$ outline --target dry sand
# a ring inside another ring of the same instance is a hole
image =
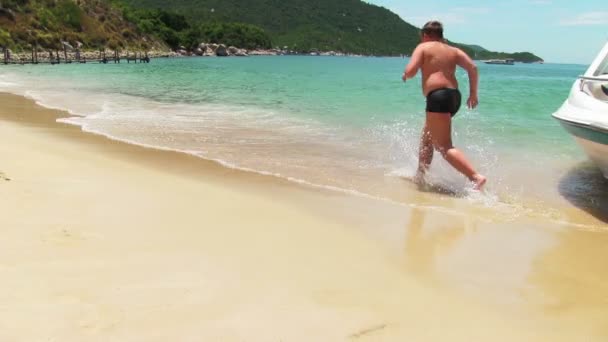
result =
[[[233,171],[194,157],[132,146],[81,132],[78,128],[55,123],[56,116],[66,114],[44,109],[23,98],[4,94],[0,98],[0,341],[607,341],[608,333],[608,231],[583,229],[534,219],[503,220],[472,212],[461,213],[461,200],[421,193],[411,206],[401,206],[293,185],[273,178]],[[454,211],[432,209],[440,204]]]

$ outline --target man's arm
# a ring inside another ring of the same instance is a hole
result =
[[[458,48],[457,64],[461,67],[467,71],[469,79],[470,85],[470,94],[467,103],[468,107],[472,109],[478,105],[478,82],[479,78],[478,71],[477,67],[473,60],[464,52]]]
[[[424,55],[423,52],[423,48],[420,44],[416,49],[415,49],[402,77],[404,82],[409,78],[413,78],[421,67],[422,65]]]

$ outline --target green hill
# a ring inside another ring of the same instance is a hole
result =
[[[129,4],[138,8],[157,8],[174,11],[185,16],[194,24],[220,22],[239,22],[251,24],[261,27],[270,35],[274,46],[285,47],[302,52],[314,50],[328,51],[332,50],[373,55],[397,55],[411,52],[419,40],[417,28],[403,21],[400,17],[386,9],[357,0],[178,0],[124,0]]]
[[[284,47],[301,52],[316,50],[327,51],[331,50],[370,55],[393,55],[410,54],[419,42],[419,29],[404,21],[397,15],[387,9],[358,0],[180,0],[122,0],[130,5],[139,8],[158,8],[183,14],[194,26],[201,23],[234,22],[248,23],[263,28],[269,35],[274,46]],[[502,58],[513,58],[519,61],[541,61],[542,59],[530,53],[520,54],[507,54],[488,51],[481,46],[473,45],[456,44],[473,57],[479,59]]]
[[[103,47],[116,48],[123,48],[127,47],[167,49],[166,44],[161,40],[150,35],[144,34],[136,26],[125,19],[121,11],[105,0],[0,0],[0,46],[6,46],[17,51],[31,49],[31,45],[37,45],[42,48],[61,49],[63,40],[75,46],[79,42],[83,44],[85,49],[94,49]]]
[[[543,62],[543,59],[529,52],[519,52],[513,53],[499,52],[495,52],[487,50],[481,46],[473,45],[469,45],[450,42],[450,44],[460,48],[468,54],[472,58],[477,60],[500,59],[513,59],[518,62],[532,63],[535,62]]]

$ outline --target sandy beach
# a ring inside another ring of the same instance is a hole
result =
[[[463,200],[432,193],[420,193],[405,183],[412,204],[400,205],[301,186],[270,177],[233,170],[188,155],[133,146],[83,132],[77,127],[54,122],[65,113],[43,108],[22,97],[0,93],[0,230],[0,341],[607,341],[608,331],[608,231],[601,220],[577,208],[567,208],[578,225],[552,222],[542,218],[524,217],[506,219],[489,214]]]

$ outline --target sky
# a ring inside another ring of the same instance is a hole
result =
[[[448,39],[460,43],[480,45],[488,50],[510,52],[529,51],[543,58],[546,62],[565,63],[590,64],[601,49],[608,41],[608,2],[604,0],[513,0],[509,1],[465,0],[428,0],[424,1],[400,0],[367,0],[367,2],[387,8],[401,16],[404,20],[418,27],[430,20],[440,20],[444,25],[444,34]]]

